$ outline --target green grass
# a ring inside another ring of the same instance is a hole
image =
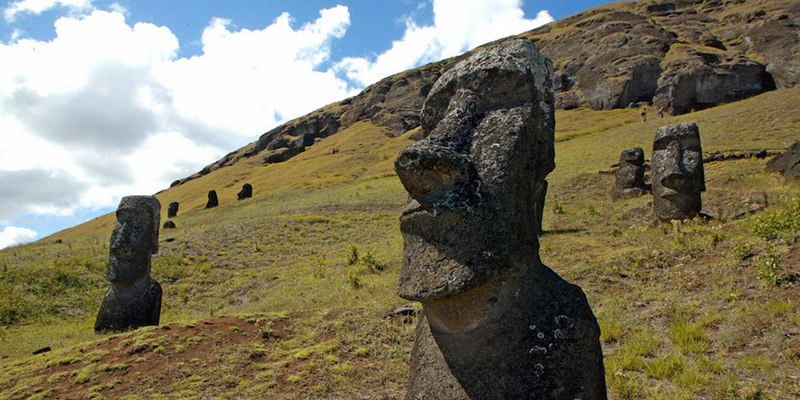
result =
[[[414,325],[394,322],[386,316],[397,306],[409,303],[394,294],[403,251],[397,218],[408,199],[399,181],[390,174],[392,155],[410,141],[404,137],[392,139],[363,125],[323,140],[308,151],[281,165],[236,164],[159,194],[162,203],[183,198],[176,229],[161,233],[159,254],[153,257],[153,276],[164,288],[162,324],[176,324],[174,330],[202,324],[211,317],[253,314],[252,328],[228,325],[214,326],[216,334],[164,338],[167,331],[151,328],[115,335],[95,335],[92,322],[108,285],[103,278],[111,227],[105,217],[45,240],[0,251],[0,393],[30,396],[48,384],[77,385],[81,397],[110,392],[106,379],[120,373],[150,389],[141,395],[154,398],[212,396],[235,398],[345,398],[357,388],[380,389],[373,398],[401,398],[408,368]],[[800,349],[783,335],[798,330],[800,295],[790,277],[800,271],[785,259],[798,231],[784,219],[794,219],[800,188],[764,171],[765,160],[749,159],[706,164],[705,210],[715,220],[659,225],[650,221],[650,197],[613,202],[608,199],[614,176],[605,174],[624,148],[639,145],[648,153],[658,125],[691,120],[698,121],[705,151],[785,147],[795,139],[800,119],[790,113],[780,114],[781,104],[800,103],[800,90],[780,90],[749,100],[687,115],[642,123],[628,110],[597,112],[582,110],[559,112],[556,169],[550,176],[541,243],[542,261],[566,279],[582,287],[600,323],[609,391],[617,398],[791,398],[799,396]],[[244,180],[253,183],[256,197],[240,202],[231,199],[212,211],[193,206],[192,196],[204,197],[208,188],[239,179],[220,193],[233,196]],[[163,386],[143,368],[168,359],[178,362]],[[750,196],[765,193],[770,201],[765,210],[750,215]],[[245,334],[267,338],[256,344],[223,338]],[[56,350],[43,356],[29,356],[31,351],[49,345]],[[343,149],[341,159],[327,156],[333,145]],[[764,259],[775,261],[780,268],[765,269]],[[780,284],[769,283],[770,270]]]

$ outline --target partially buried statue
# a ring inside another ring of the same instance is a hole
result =
[[[102,302],[95,324],[95,331],[118,331],[145,326],[159,324],[162,292],[161,286],[150,277],[151,267],[151,255],[158,253],[158,239],[160,216],[160,202],[153,196],[127,196],[122,199],[116,212],[117,222],[112,232],[110,243],[109,261],[106,276],[111,285]]]
[[[652,178],[653,204],[655,213],[659,220],[663,221],[689,219],[698,216],[702,208],[701,192],[705,190],[705,183],[699,129],[695,123],[680,123],[659,128],[654,139],[652,158]]]
[[[615,185],[611,193],[612,199],[624,199],[642,196],[647,192],[647,188],[644,182],[644,154],[643,149],[639,147],[625,149],[621,154],[615,180]]]
[[[545,176],[554,169],[554,103],[552,63],[527,40],[512,40],[479,50],[450,69],[435,83],[422,109],[422,124],[426,138],[403,150],[395,162],[395,171],[412,198],[400,220],[405,245],[398,294],[403,298],[422,302],[424,310],[418,324],[411,362],[411,377],[406,399],[606,399],[606,393],[598,324],[580,287],[570,284],[540,262],[537,229]]]

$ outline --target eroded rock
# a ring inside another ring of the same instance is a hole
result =
[[[546,175],[554,168],[554,101],[552,65],[528,40],[506,41],[478,51],[443,74],[430,91],[420,116],[426,138],[403,150],[395,162],[395,170],[412,199],[400,219],[404,251],[398,294],[405,299],[421,301],[424,309],[416,333],[407,399],[606,399],[599,326],[580,288],[563,280],[539,260],[536,228],[540,223]]]
[[[767,162],[766,167],[768,171],[778,173],[784,176],[786,180],[796,181],[800,181],[800,141],[790,146],[785,152],[772,158]]]

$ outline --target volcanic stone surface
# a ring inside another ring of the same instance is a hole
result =
[[[598,324],[581,289],[563,280],[539,260],[536,227],[539,223],[546,175],[554,169],[554,103],[552,63],[527,40],[506,41],[476,52],[444,73],[431,89],[420,116],[426,138],[403,150],[395,162],[395,171],[412,199],[400,220],[405,247],[398,294],[405,299],[421,301],[424,311],[417,328],[407,399],[606,399],[606,393]]]
[[[95,323],[95,331],[120,331],[143,326],[159,324],[162,292],[160,285],[150,277],[151,265],[151,255],[158,253],[158,240],[160,217],[160,202],[153,196],[127,196],[122,199],[116,212],[117,222],[111,234],[109,257],[106,276],[111,285],[102,302]]]

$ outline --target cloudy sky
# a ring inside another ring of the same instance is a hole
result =
[[[0,248],[39,238],[114,210],[121,196],[132,194],[152,194],[251,141],[269,129],[322,106],[356,94],[366,86],[390,74],[455,55],[492,40],[531,29],[607,1],[587,0],[554,2],[538,0],[330,0],[228,0],[222,1],[178,0],[25,0],[0,1]]]

